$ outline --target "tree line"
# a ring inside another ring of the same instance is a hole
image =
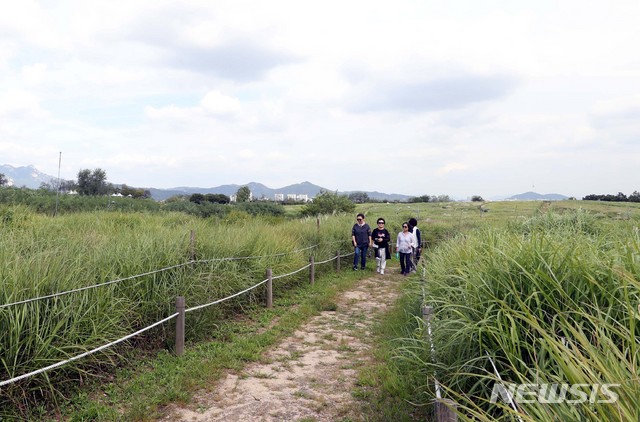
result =
[[[621,202],[640,202],[640,193],[636,189],[632,194],[628,196],[621,192],[619,192],[615,195],[611,194],[601,194],[603,195],[591,194],[586,196],[581,199],[585,200],[596,201]]]
[[[151,194],[149,190],[130,187],[125,184],[121,185],[116,185],[107,181],[107,175],[106,171],[100,168],[94,169],[81,169],[78,173],[77,180],[65,180],[46,182],[40,183],[40,189],[52,191],[58,191],[62,193],[69,193],[74,192],[82,196],[98,196],[111,195],[115,194],[129,197],[146,199],[151,198]]]

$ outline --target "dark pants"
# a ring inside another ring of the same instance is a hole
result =
[[[355,250],[353,265],[354,269],[357,269],[358,263],[359,260],[361,269],[364,269],[366,264],[366,258],[368,247],[369,246],[363,246],[359,247],[356,247]]]
[[[411,268],[411,258],[412,254],[410,253],[404,253],[400,252],[399,255],[400,259],[401,271],[402,274],[408,274]]]

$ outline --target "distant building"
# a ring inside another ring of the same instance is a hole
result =
[[[274,193],[274,200],[277,201],[284,201],[284,194],[280,193],[276,193],[275,195]]]

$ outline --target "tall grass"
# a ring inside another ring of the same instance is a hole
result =
[[[547,214],[514,223],[503,229],[487,228],[459,236],[439,246],[430,257],[426,269],[426,280],[414,284],[415,295],[435,308],[434,332],[435,356],[430,353],[430,345],[422,333],[406,341],[401,354],[418,365],[426,377],[438,379],[449,397],[456,401],[462,418],[481,420],[515,420],[516,412],[522,420],[637,420],[640,415],[637,405],[640,395],[638,348],[638,305],[640,301],[640,235],[632,222],[619,221],[614,226],[579,210],[561,215]],[[613,389],[619,398],[611,403],[600,393],[584,403],[570,403],[582,399],[580,394],[570,394],[560,403],[541,403],[537,400],[520,400],[517,412],[499,398],[496,404],[489,403],[494,385],[498,380],[491,359],[505,382],[520,384],[580,384],[590,398],[593,384],[620,384]],[[425,396],[433,397],[433,391],[425,390]]]
[[[208,303],[249,287],[265,278],[265,268],[272,268],[275,276],[307,265],[311,253],[319,260],[328,259],[347,244],[351,217],[334,217],[322,220],[318,227],[316,219],[290,220],[254,217],[242,212],[231,213],[223,219],[203,219],[180,214],[159,214],[98,212],[63,215],[54,218],[32,212],[22,207],[3,208],[0,237],[0,305],[115,280],[189,262],[191,250],[190,233],[194,231],[196,260],[209,261],[125,280],[105,286],[44,300],[0,308],[0,380],[5,380],[52,364],[122,337],[173,314],[176,295],[185,296],[187,307]],[[142,337],[48,372],[0,388],[0,417],[26,416],[36,404],[61,398],[87,374],[96,374],[120,364],[131,345],[153,349],[172,346],[171,323]],[[238,310],[263,300],[264,289],[256,289],[247,294],[220,305],[189,313],[187,317],[187,341],[210,337],[217,322]],[[276,296],[279,289],[292,288],[308,276],[304,273],[274,282]],[[329,265],[317,267],[317,274],[331,270]],[[296,250],[316,244],[315,249],[292,253]],[[240,260],[219,260],[227,257],[252,257]]]

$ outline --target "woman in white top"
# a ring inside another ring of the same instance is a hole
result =
[[[414,236],[409,230],[409,226],[407,222],[402,223],[402,232],[399,233],[397,237],[396,250],[399,253],[401,269],[401,274],[407,276],[411,268],[411,258],[413,249],[416,245]]]

